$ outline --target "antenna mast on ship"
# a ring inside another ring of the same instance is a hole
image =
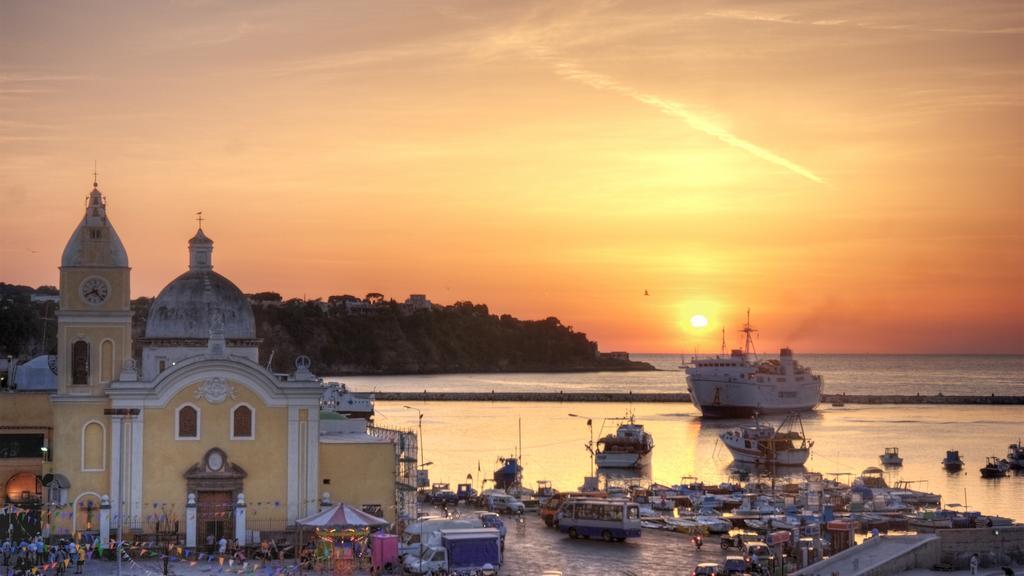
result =
[[[745,355],[749,355],[754,346],[753,341],[752,334],[757,332],[759,332],[750,325],[750,310],[748,307],[747,312],[747,320],[740,332],[745,333]],[[754,349],[754,353],[756,356],[756,349]]]
[[[723,357],[726,356],[726,349],[727,349],[726,345],[725,328],[723,327],[721,331],[722,338],[721,343],[721,354]]]

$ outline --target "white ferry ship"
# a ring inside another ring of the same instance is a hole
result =
[[[811,410],[820,402],[823,379],[795,361],[790,348],[781,348],[779,359],[759,360],[753,352],[752,334],[757,331],[750,326],[749,312],[742,331],[746,336],[745,349],[734,349],[726,356],[723,336],[723,354],[712,358],[693,358],[690,364],[684,366],[687,377],[687,384],[692,403],[707,417],[747,417],[757,414],[787,413]]]

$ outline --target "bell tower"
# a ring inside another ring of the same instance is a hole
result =
[[[84,217],[72,234],[63,252],[60,269],[60,307],[58,315],[58,394],[62,396],[103,396],[108,383],[117,379],[125,360],[131,358],[130,270],[126,251],[107,216],[106,199],[98,189],[96,181],[88,196]]]

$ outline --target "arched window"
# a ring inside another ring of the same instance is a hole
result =
[[[103,471],[105,468],[105,429],[102,423],[94,420],[87,423],[83,426],[82,439],[82,449],[81,453],[82,461],[81,467],[82,471]]]
[[[194,406],[190,404],[186,404],[178,408],[176,418],[176,439],[199,439],[199,410]]]
[[[114,352],[113,340],[106,339],[101,344],[101,352],[100,356],[101,364],[100,378],[102,383],[110,382],[113,378]]]
[[[232,439],[250,439],[254,438],[254,413],[251,407],[245,404],[241,404],[232,409],[231,436]]]
[[[73,343],[72,348],[72,384],[79,385],[87,385],[89,374],[89,343],[83,340],[80,340]]]

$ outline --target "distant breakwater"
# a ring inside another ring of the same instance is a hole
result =
[[[690,403],[689,393],[681,393],[542,392],[374,392],[375,400],[384,401],[495,402],[615,402],[660,403]],[[867,395],[823,394],[821,405],[828,405],[836,403],[853,404],[925,404],[948,405],[1024,405],[1024,396],[967,395]]]

